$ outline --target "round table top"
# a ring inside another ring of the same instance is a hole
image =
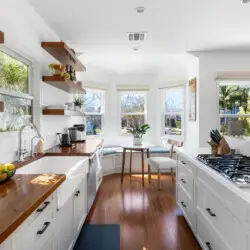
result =
[[[136,145],[132,143],[124,143],[126,144],[122,144],[121,147],[125,149],[135,149],[133,150],[139,149],[137,150],[142,149],[148,149],[154,147],[155,147],[155,145],[148,143],[143,143],[140,145]]]

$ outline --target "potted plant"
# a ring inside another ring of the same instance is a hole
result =
[[[144,136],[149,128],[150,130],[150,126],[148,124],[144,124],[142,125],[136,125],[136,126],[132,128],[128,128],[127,131],[132,134],[134,138],[133,139],[135,145],[140,145],[142,144],[142,140],[143,134]]]
[[[80,111],[82,107],[84,104],[84,97],[80,96],[75,96],[74,99],[74,101],[73,101],[76,111]]]

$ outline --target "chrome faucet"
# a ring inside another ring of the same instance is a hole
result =
[[[32,139],[32,144],[31,142],[32,146],[31,153],[32,155],[30,156],[33,156],[33,139],[35,138],[39,138],[43,139],[43,136],[42,138],[41,134],[34,123],[30,122],[29,124],[25,125],[22,126],[19,131],[19,145],[17,153],[17,161],[20,162],[24,161],[24,157],[28,152],[27,150],[22,147],[22,136],[23,130],[27,127],[31,127],[29,128],[34,129],[37,135]]]

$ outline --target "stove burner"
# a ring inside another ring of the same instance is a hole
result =
[[[226,178],[230,180],[241,187],[250,187],[250,157],[239,154],[233,155],[220,155],[206,154],[202,154],[197,156],[197,159],[206,165],[210,167],[218,172]]]

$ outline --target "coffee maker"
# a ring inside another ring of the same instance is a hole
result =
[[[76,137],[78,142],[85,142],[86,135],[85,126],[84,124],[75,124],[73,127],[77,129],[76,133]]]

